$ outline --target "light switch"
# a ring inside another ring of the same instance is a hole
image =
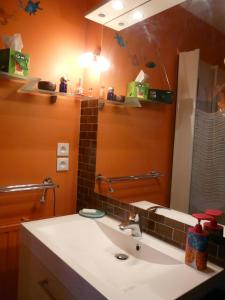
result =
[[[58,143],[57,146],[57,156],[60,157],[68,157],[69,155],[69,143]]]
[[[63,158],[57,158],[57,171],[61,172],[64,171],[68,171],[69,169],[69,158],[65,158],[65,157]]]

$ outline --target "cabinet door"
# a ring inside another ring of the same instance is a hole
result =
[[[19,290],[18,299],[21,300],[56,300],[76,300],[76,297],[72,296],[68,290],[61,284],[55,276],[51,274],[47,268],[24,246],[21,246],[20,251],[20,263],[19,286]]]
[[[19,233],[19,224],[14,225],[8,225],[0,226],[0,299],[9,300],[13,300],[17,298],[17,288],[18,266],[18,255]]]

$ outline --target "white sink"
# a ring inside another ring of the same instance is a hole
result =
[[[112,249],[115,248],[113,254],[121,252],[129,255],[129,259],[136,260],[142,260],[147,263],[151,263],[163,265],[171,265],[180,264],[180,261],[169,256],[143,243],[141,238],[134,238],[131,236],[126,235],[105,224],[101,222],[97,222],[97,224],[102,231],[109,240],[109,243],[112,244],[110,248]],[[140,250],[137,250],[136,247],[138,245],[140,246]],[[106,251],[107,253],[107,249],[103,249]],[[138,262],[135,263],[138,264]]]
[[[198,285],[217,273],[221,268],[211,269],[211,272],[198,272],[187,266],[183,263],[184,257],[184,252],[157,239],[144,234],[142,238],[137,240],[130,236],[130,230],[120,231],[118,227],[118,222],[107,217],[97,220],[93,220],[81,217],[78,215],[69,216],[27,223],[23,225],[33,235],[54,253],[68,266],[88,282],[103,295],[107,299],[119,300],[146,299],[175,299],[189,290]],[[118,260],[114,255],[118,253],[125,253],[130,257],[126,260]],[[139,251],[135,250],[138,242],[141,247]]]
[[[163,265],[172,265],[181,264],[181,262],[161,252],[126,234],[115,227],[114,228],[100,221],[90,220],[81,218],[78,225],[76,220],[64,224],[43,226],[40,230],[42,234],[54,243],[58,247],[62,247],[62,251],[75,260],[79,257],[79,264],[94,276],[99,278],[106,284],[123,292],[138,285],[147,283],[151,277],[155,274],[156,269],[158,270],[157,275],[164,272]],[[118,253],[125,253],[130,257],[124,261],[118,260],[114,255]],[[140,251],[135,250],[138,242],[141,247]],[[77,230],[76,226],[80,226],[81,230]]]

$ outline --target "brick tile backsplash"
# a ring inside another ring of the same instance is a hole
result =
[[[185,245],[186,241],[186,233],[183,231],[178,230],[175,228],[174,227],[173,234],[173,240],[177,242],[182,245]]]
[[[78,177],[77,202],[77,211],[85,207],[101,209],[105,211],[109,215],[123,222],[130,214],[139,213],[141,218],[141,226],[143,231],[157,238],[167,242],[177,247],[184,249],[186,240],[186,233],[189,226],[185,224],[163,216],[153,212],[141,209],[105,196],[94,193],[95,181],[97,140],[98,118],[98,100],[94,99],[81,101],[80,135],[79,148]],[[209,259],[219,265],[225,267],[225,239],[210,239],[208,250],[209,250]]]
[[[166,218],[165,220],[165,224],[173,228],[180,229],[178,230],[185,231],[185,225],[182,223],[175,220],[170,219]]]
[[[162,236],[167,238],[172,239],[173,234],[173,230],[172,228],[167,226],[163,224],[157,223],[155,223],[155,232]]]

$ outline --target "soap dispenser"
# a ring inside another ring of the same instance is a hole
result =
[[[223,226],[219,225],[217,222],[217,217],[219,217],[223,215],[224,214],[223,211],[220,210],[208,209],[204,212],[208,215],[211,216],[212,219],[208,222],[205,222],[204,225],[204,229],[210,233],[211,234],[217,235],[219,236],[223,236]]]
[[[202,229],[202,227],[200,223],[202,220],[210,220],[213,218],[212,217],[206,214],[195,213],[191,215],[196,218],[199,222],[194,226],[196,227],[189,227],[187,234],[186,248],[185,259],[185,263],[190,266],[198,270],[203,270],[207,268],[207,255],[208,237],[208,233],[207,231]]]

